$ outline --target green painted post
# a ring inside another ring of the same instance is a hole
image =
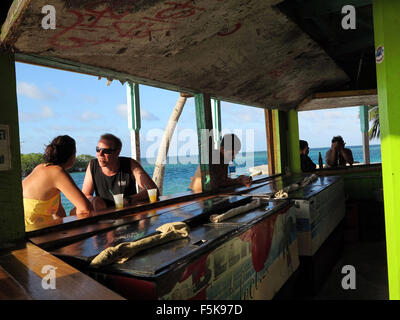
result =
[[[212,142],[212,136],[210,136],[212,128],[212,121],[211,104],[209,96],[202,94],[195,94],[196,121],[197,123],[198,145],[199,149],[199,159],[201,174],[202,184],[202,188],[203,192],[212,190],[213,181],[211,176],[210,167]]]
[[[293,109],[287,112],[274,110],[275,114],[276,132],[276,156],[277,172],[286,173],[288,169],[291,173],[297,173],[301,172],[299,148],[298,116],[296,110]]]
[[[373,9],[375,45],[377,56],[377,83],[381,140],[382,174],[384,198],[386,236],[386,242],[389,288],[389,299],[400,299],[400,203],[399,199],[400,189],[400,167],[398,163],[400,158],[400,79],[398,75],[400,68],[400,44],[399,40],[400,28],[399,18],[400,8],[400,1],[390,0],[373,0]]]
[[[211,99],[212,110],[213,114],[213,126],[214,144],[216,149],[219,148],[221,137],[222,124],[221,123],[221,110],[220,101],[216,99]]]
[[[128,126],[130,130],[131,142],[131,153],[133,158],[139,162],[141,157],[140,152],[140,136],[141,122],[140,107],[139,88],[138,84],[127,82],[127,96]]]
[[[369,129],[368,106],[361,106],[359,107],[360,119],[360,126],[362,134],[363,150],[363,155],[364,163],[369,164],[370,162],[369,137],[368,133]]]
[[[2,147],[0,153],[11,153],[10,166],[7,166],[2,156],[0,175],[0,249],[8,246],[24,238],[25,231],[22,195],[21,172],[21,164],[19,134],[18,114],[16,88],[15,65],[13,55],[5,52],[0,51],[0,103],[2,110],[1,112],[0,125],[4,126],[8,126],[10,147],[8,152],[4,150],[4,141],[1,142]],[[2,139],[4,139],[4,132],[2,129]]]
[[[274,120],[274,133],[275,155],[274,153],[275,169],[276,173],[282,173],[284,168],[283,163],[282,155],[281,151],[283,146],[281,145],[281,141],[285,141],[281,139],[281,126],[286,127],[280,124],[282,116],[280,116],[282,112],[276,109],[274,109],[273,111],[272,109]]]
[[[360,117],[360,124],[361,132],[368,132],[369,128],[368,113],[368,106],[361,106],[359,107]]]
[[[291,172],[296,173],[300,173],[301,171],[299,143],[299,137],[298,116],[298,112],[294,109],[290,109],[287,114],[288,120],[288,132],[287,136],[288,142],[288,158],[289,168]]]
[[[127,91],[128,111],[128,115],[129,115],[128,119],[129,129],[134,130],[140,130],[141,126],[140,106],[139,89],[139,85],[134,83],[128,83],[127,86]]]

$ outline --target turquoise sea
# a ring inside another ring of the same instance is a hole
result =
[[[177,157],[170,157],[167,162],[164,179],[163,195],[167,195],[187,191],[189,185],[192,177],[198,165],[198,157],[195,156],[181,158]],[[239,154],[235,159],[237,175],[250,173],[249,172],[248,168],[261,165],[268,163],[267,155],[267,151],[259,151],[259,152]],[[370,157],[371,163],[377,162],[381,162],[381,154],[380,145],[370,145]],[[320,151],[323,158],[329,147],[317,148],[310,149],[309,155],[313,162],[318,164],[318,156]],[[363,155],[362,146],[348,146],[352,151],[354,160],[363,163]],[[142,159],[141,161],[142,165],[148,174],[152,177],[154,166],[154,159]],[[81,188],[84,180],[85,172],[75,172],[70,174],[80,189]],[[74,206],[62,195],[62,203],[67,212]]]

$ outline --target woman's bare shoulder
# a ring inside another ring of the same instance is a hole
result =
[[[33,172],[52,172],[52,171],[56,172],[56,171],[61,169],[61,167],[57,165],[52,165],[44,163],[41,163],[34,168]]]
[[[36,167],[32,173],[33,173],[40,176],[45,177],[52,179],[56,179],[58,177],[62,176],[67,175],[67,173],[61,166],[57,165],[49,165],[41,164]]]

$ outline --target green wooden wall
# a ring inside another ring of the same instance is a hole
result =
[[[0,124],[9,126],[11,153],[11,170],[0,171],[0,247],[6,247],[11,243],[23,239],[25,230],[24,225],[24,219],[22,197],[20,150],[18,116],[16,88],[15,65],[13,55],[6,53],[0,51],[0,103],[1,109]]]

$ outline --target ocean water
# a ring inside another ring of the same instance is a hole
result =
[[[198,165],[198,156],[192,156],[190,157],[181,158],[173,157],[169,158],[166,166],[164,178],[163,195],[167,195],[187,191],[192,177]],[[248,168],[261,165],[268,163],[267,154],[266,150],[257,152],[244,154],[238,154],[235,160],[236,166],[236,173],[237,175],[250,173]],[[317,148],[310,149],[309,156],[314,163],[318,164],[318,157],[320,151],[325,164],[325,154],[329,147]],[[370,145],[370,157],[371,163],[377,162],[381,162],[381,152],[380,145]],[[363,162],[363,155],[362,146],[348,146],[352,151],[354,160],[361,163]],[[154,168],[153,159],[142,159],[142,165],[146,172],[152,177]],[[82,188],[85,172],[73,172],[71,175],[78,187]],[[74,207],[63,194],[62,196],[62,203],[67,212]]]

